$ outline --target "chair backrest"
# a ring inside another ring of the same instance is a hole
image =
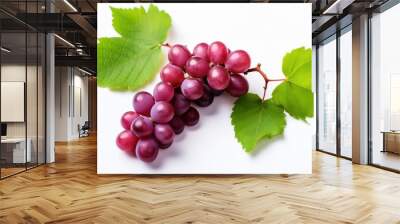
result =
[[[90,128],[90,124],[89,121],[85,121],[84,126],[83,124],[82,128],[86,128],[86,129]]]

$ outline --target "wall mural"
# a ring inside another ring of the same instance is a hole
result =
[[[311,4],[298,4],[298,8],[284,4],[114,4],[99,4],[98,19],[98,174],[224,174],[311,173],[312,132],[311,121],[314,112],[311,67]]]

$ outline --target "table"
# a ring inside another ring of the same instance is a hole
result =
[[[383,135],[383,148],[382,152],[390,152],[398,154],[400,154],[400,132],[398,131],[383,131],[381,132]]]
[[[11,155],[10,158],[6,158],[7,161],[11,163],[22,163],[31,162],[31,156],[32,158],[31,152],[31,148],[32,142],[30,138],[27,138],[25,142],[25,138],[4,138],[6,139],[1,139],[2,151],[2,156],[4,159],[3,153],[9,151],[12,153],[12,161],[11,159]],[[28,143],[26,149],[26,154],[25,151],[25,146],[26,142]],[[11,146],[14,148],[9,148]]]

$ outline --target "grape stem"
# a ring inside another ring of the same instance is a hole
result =
[[[171,48],[171,45],[168,43],[164,43],[160,45],[163,47]]]
[[[259,62],[256,67],[248,69],[244,74],[246,75],[251,72],[258,72],[263,78],[265,82],[265,84],[263,88],[264,89],[263,96],[262,100],[264,101],[265,99],[268,83],[271,82],[281,81],[285,81],[287,79],[272,79],[268,78],[268,76],[265,72],[261,70],[261,65]]]

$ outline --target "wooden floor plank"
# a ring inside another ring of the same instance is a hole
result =
[[[92,136],[75,142],[56,144],[56,163],[42,166],[0,181],[0,223],[175,223],[386,223],[400,223],[400,175],[368,166],[355,165],[348,161],[318,152],[313,152],[313,175],[236,175],[162,176],[110,175],[100,176],[96,174],[96,137]]]

